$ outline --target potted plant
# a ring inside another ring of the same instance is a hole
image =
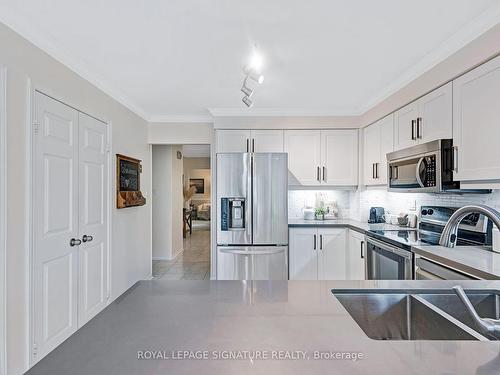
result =
[[[315,209],[315,213],[316,219],[324,220],[325,215],[326,211],[324,207],[319,207]]]

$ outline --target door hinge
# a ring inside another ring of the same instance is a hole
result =
[[[33,349],[32,354],[33,352],[33,357],[35,357],[36,359],[38,352],[38,348],[37,343],[34,343],[33,345]]]
[[[34,122],[33,125],[33,130],[35,135],[38,135],[39,130],[39,126],[38,122]]]
[[[107,143],[105,149],[108,154],[110,151],[110,145],[108,144]]]

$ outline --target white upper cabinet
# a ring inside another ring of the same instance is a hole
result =
[[[354,186],[358,184],[358,132],[355,130],[330,130],[328,131],[321,131],[321,138],[322,142],[321,146],[322,162],[321,171],[322,179],[322,183],[329,185],[349,185]]]
[[[217,130],[217,152],[283,152],[283,130]]]
[[[285,135],[285,152],[288,152],[289,164],[289,185],[303,185],[312,186],[321,185],[354,186],[358,184],[358,130],[329,130],[325,131],[313,130],[286,130]]]
[[[395,150],[398,150],[415,145],[417,144],[416,131],[416,120],[418,116],[417,103],[413,102],[395,112],[394,117],[394,146]]]
[[[453,104],[452,83],[450,82],[426,95],[418,100],[418,109],[419,115],[417,119],[417,126],[416,133],[419,142],[426,142],[438,139],[448,139],[452,138],[452,110]]]
[[[284,148],[283,144],[284,142],[284,130],[251,130],[251,146],[253,152],[283,152]]]
[[[284,143],[285,150],[288,154],[289,172],[289,185],[319,185],[321,182],[321,132],[317,130],[285,130]]]
[[[452,113],[453,103],[452,82],[440,87],[428,94],[395,112],[394,149],[398,150],[418,144],[438,139],[447,138],[452,138]]]
[[[486,180],[500,180],[500,154],[499,150],[500,128],[500,56],[482,65],[453,81],[453,142],[455,149],[455,164],[454,179],[461,181]]]
[[[217,130],[217,134],[216,138],[217,144],[217,152],[249,152],[250,146],[250,130]]]
[[[365,185],[383,185],[387,183],[387,165],[386,154],[393,151],[394,147],[394,115],[391,114],[364,129],[364,181]]]

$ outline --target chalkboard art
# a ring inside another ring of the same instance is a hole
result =
[[[139,191],[139,164],[126,160],[120,160],[120,191]]]
[[[141,160],[136,159],[122,155],[117,154],[117,179],[116,183],[117,189],[117,208],[122,208],[145,205],[146,201],[140,190],[140,175],[142,171]]]

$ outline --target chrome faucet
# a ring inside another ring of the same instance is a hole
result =
[[[478,213],[482,214],[487,217],[500,229],[500,212],[492,208],[485,205],[468,205],[458,209],[452,214],[445,226],[440,238],[439,243],[442,246],[449,247],[453,247],[456,245],[458,228],[461,221],[467,216],[472,213]]]
[[[485,335],[500,339],[500,320],[488,318],[481,318],[474,307],[461,286],[457,285],[452,288],[465,306],[479,331],[481,333]]]

